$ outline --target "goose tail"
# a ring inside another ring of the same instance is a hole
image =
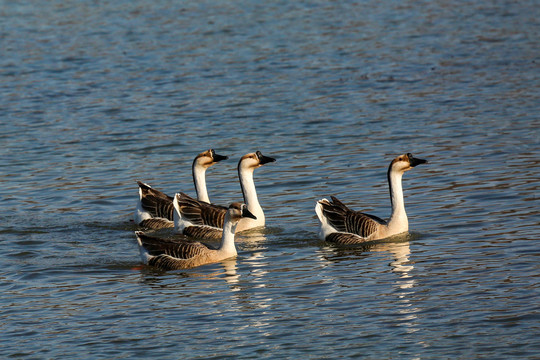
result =
[[[315,211],[319,220],[321,224],[322,225],[326,223],[327,223],[326,219],[323,214],[322,202],[323,204],[324,202],[328,203],[328,200],[324,198],[316,202]]]
[[[136,224],[139,224],[143,221],[152,218],[152,216],[143,206],[142,201],[146,192],[151,188],[150,186],[142,182],[137,180],[137,183],[139,187],[139,197],[134,215],[134,220]]]
[[[173,199],[173,206],[175,210],[174,213],[174,223],[176,231],[183,233],[184,229],[188,227],[195,225],[184,216],[182,216],[182,206],[180,205],[180,201],[181,197],[185,197],[190,198],[183,193],[176,193]]]
[[[323,209],[323,204],[328,205],[331,203],[325,198],[324,198],[316,202],[315,211],[320,223],[319,236],[323,241],[329,235],[337,231],[334,227],[330,225],[327,218],[324,214]]]
[[[144,232],[140,231],[135,231],[135,233],[139,247],[140,254],[142,261],[146,264],[148,264],[148,262],[153,256],[149,254],[143,243],[143,237],[145,236]]]

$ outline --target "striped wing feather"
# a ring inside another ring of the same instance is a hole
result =
[[[339,232],[352,233],[364,238],[368,237],[376,231],[379,225],[387,223],[385,221],[375,216],[356,211],[351,210],[344,204],[336,198],[332,196],[332,202],[322,202],[323,208],[323,213],[326,217],[329,223]]]
[[[149,229],[157,230],[158,229],[169,228],[173,228],[175,223],[167,219],[161,218],[151,218],[149,219],[143,220],[139,225],[144,228]]]
[[[142,193],[141,202],[142,207],[147,211],[154,217],[158,217],[174,221],[174,215],[173,198],[158,190],[156,190],[141,182],[137,181]]]
[[[158,268],[162,270],[170,270],[185,269],[190,267],[188,262],[183,259],[177,259],[172,257],[168,255],[163,254],[153,257],[148,260],[148,265]]]
[[[217,241],[221,240],[222,236],[223,230],[217,228],[206,226],[189,226],[183,229],[183,233],[184,235],[195,238],[208,240]]]
[[[355,234],[342,232],[336,232],[330,234],[326,236],[325,240],[329,242],[341,245],[350,245],[368,242],[370,241],[365,238]]]
[[[201,256],[206,254],[212,250],[210,247],[198,242],[190,242],[159,238],[140,233],[138,233],[138,236],[141,241],[144,248],[150,255],[158,257],[158,256],[165,255],[175,259],[190,259],[197,256]]]
[[[222,229],[227,208],[222,206],[211,204],[197,200],[183,193],[181,193],[178,202],[182,217],[183,217],[195,225],[205,225],[211,227]]]

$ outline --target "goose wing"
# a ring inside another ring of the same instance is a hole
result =
[[[339,232],[344,232],[358,235],[363,238],[367,238],[376,231],[381,224],[386,224],[385,221],[375,216],[358,211],[353,211],[335,197],[331,196],[332,202],[327,201],[321,202],[324,216],[325,216],[330,224]]]
[[[167,256],[174,259],[189,259],[206,254],[213,249],[199,242],[191,242],[160,238],[147,235],[142,232],[138,231],[136,235],[140,244],[146,251],[150,255],[156,257],[163,257]]]
[[[222,239],[223,230],[218,228],[207,226],[189,226],[184,228],[183,233],[184,235],[198,239],[202,239],[214,241],[218,241]]]
[[[151,229],[155,230],[167,228],[173,228],[174,226],[174,222],[170,220],[162,218],[149,218],[151,219],[146,219],[140,222],[139,225],[140,226],[147,229]]]
[[[342,232],[334,232],[326,236],[325,240],[331,243],[342,245],[368,244],[372,242],[368,239],[352,233]]]
[[[157,217],[167,219],[173,221],[174,219],[174,215],[173,198],[158,190],[154,189],[148,185],[141,182],[137,180],[140,190],[140,198],[141,204],[144,210],[148,211],[153,217]]]
[[[177,196],[177,199],[181,215],[183,217],[194,225],[206,226],[219,229],[223,229],[224,220],[227,208],[222,206],[211,204],[197,200],[184,193],[180,193],[180,196]]]
[[[170,270],[186,269],[191,267],[188,260],[182,259],[178,259],[165,254],[161,254],[153,257],[148,260],[148,265],[165,271]]]

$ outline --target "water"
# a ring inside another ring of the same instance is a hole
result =
[[[256,1],[193,2],[142,1],[0,2],[0,109],[1,261],[0,354],[2,358],[267,358],[370,358],[374,359],[485,358],[537,358],[540,350],[538,236],[539,232],[540,126],[539,9],[535,1],[458,1],[274,2],[267,4]],[[207,179],[211,200],[222,205],[242,199],[235,169],[239,157],[256,149],[278,160],[256,171],[256,186],[267,217],[267,228],[238,237],[238,259],[186,271],[159,272],[141,265],[131,219],[137,196],[136,178],[172,194],[179,190],[194,194],[189,166],[196,154],[211,147],[232,158],[209,169]],[[368,248],[337,248],[318,239],[315,200],[334,194],[351,206],[386,218],[390,211],[385,169],[392,158],[406,151],[431,162],[404,175],[405,200],[411,232]]]

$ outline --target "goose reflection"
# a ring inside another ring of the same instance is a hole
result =
[[[364,258],[370,257],[370,253],[379,252],[388,253],[392,255],[392,261],[388,264],[391,268],[391,271],[397,275],[393,285],[396,291],[392,292],[397,297],[393,301],[397,314],[396,320],[399,326],[403,326],[406,332],[411,333],[418,331],[417,316],[420,309],[412,299],[414,297],[415,287],[417,282],[412,273],[414,266],[410,259],[411,253],[410,246],[410,242],[416,235],[408,233],[395,236],[384,240],[367,243],[352,247],[340,247],[335,245],[324,247],[320,256],[323,261],[335,263],[353,260],[357,262]]]
[[[410,244],[409,240],[404,242],[390,243],[383,243],[373,247],[370,251],[383,252],[388,252],[392,254],[393,260],[388,264],[392,267],[392,271],[399,275],[397,285],[402,289],[412,288],[416,282],[409,273],[414,269],[414,265],[410,262],[409,258],[411,253],[410,250]]]

